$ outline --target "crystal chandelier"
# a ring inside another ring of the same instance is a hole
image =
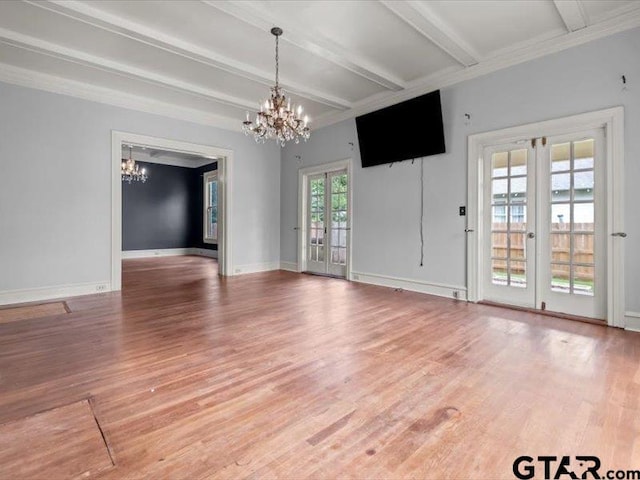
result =
[[[121,164],[121,172],[122,182],[126,181],[130,184],[134,181],[141,181],[142,183],[146,182],[148,177],[144,168],[140,169],[139,165],[137,165],[132,157],[132,148],[133,147],[129,146],[129,159],[124,160]]]
[[[298,144],[301,137],[306,141],[310,136],[310,130],[308,126],[309,119],[306,115],[302,118],[302,106],[292,107],[290,98],[288,99],[279,85],[279,37],[283,32],[282,28],[274,27],[270,31],[276,38],[275,58],[276,64],[275,86],[271,88],[270,98],[260,103],[260,111],[256,113],[255,122],[250,121],[249,111],[246,115],[246,119],[243,123],[243,130],[246,135],[253,134],[256,141],[264,143],[265,140],[274,138],[283,147],[287,141],[293,140]]]

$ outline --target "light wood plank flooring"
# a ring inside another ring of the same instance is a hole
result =
[[[280,271],[227,278],[218,277],[214,260],[197,257],[170,257],[124,261],[124,293],[77,297],[66,301],[72,313],[0,324],[0,424],[89,398],[116,465],[90,478],[203,478],[513,478],[512,463],[520,455],[598,455],[607,469],[640,468],[640,335],[605,327],[338,280]]]

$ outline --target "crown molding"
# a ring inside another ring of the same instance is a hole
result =
[[[453,68],[409,83],[406,89],[398,92],[385,92],[371,96],[361,101],[354,103],[353,108],[345,112],[329,113],[314,118],[314,128],[317,129],[405,101],[430,92],[485,75],[522,63],[555,53],[640,26],[640,8],[619,16],[558,37],[548,38],[541,42],[535,42],[480,61],[478,64],[464,68]]]
[[[90,84],[17,67],[4,63],[0,63],[0,81],[11,84],[69,96],[123,108],[145,112],[175,119],[219,128],[236,132],[241,132],[241,124],[239,120],[152,99]]]

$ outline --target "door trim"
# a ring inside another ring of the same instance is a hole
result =
[[[233,271],[232,260],[232,227],[231,223],[232,195],[232,182],[233,150],[225,149],[213,146],[190,143],[169,139],[113,130],[111,134],[112,143],[111,188],[111,291],[121,290],[122,280],[122,211],[121,148],[123,143],[154,147],[166,150],[217,158],[218,166],[219,210],[218,254],[218,266],[219,274],[225,276],[231,276]]]
[[[613,108],[513,127],[494,131],[476,134],[468,136],[468,180],[467,203],[467,288],[469,301],[476,302],[485,299],[481,280],[485,267],[482,252],[484,241],[482,228],[483,208],[483,148],[496,144],[516,142],[526,139],[574,133],[589,129],[604,128],[605,138],[607,190],[606,195],[607,222],[606,226],[607,244],[607,325],[624,328],[625,324],[624,251],[624,238],[610,236],[615,232],[624,232],[624,108],[621,106]]]
[[[352,263],[352,242],[353,232],[352,228],[353,196],[353,163],[351,158],[340,160],[324,164],[301,168],[298,171],[298,220],[297,233],[298,241],[297,256],[298,260],[297,267],[297,272],[303,272],[307,270],[307,250],[306,246],[307,224],[308,217],[307,212],[308,177],[317,174],[346,169],[348,180],[348,190],[347,227],[349,228],[347,236],[347,257],[345,279],[351,281]]]

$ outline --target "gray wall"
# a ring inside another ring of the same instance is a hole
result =
[[[350,157],[354,159],[353,270],[362,272],[465,287],[465,219],[458,216],[458,206],[466,204],[467,182],[467,135],[622,105],[625,109],[626,230],[629,235],[626,241],[626,310],[640,312],[640,297],[636,293],[640,278],[640,249],[634,248],[640,235],[640,218],[637,212],[640,198],[640,99],[640,28],[629,31],[465,82],[442,90],[442,98],[447,154],[424,158],[425,180],[425,267],[419,268],[419,161],[361,169],[355,120],[350,120],[313,132],[309,142],[285,147],[281,167],[281,261],[296,261],[297,172],[300,167],[325,163]],[[622,92],[621,74],[628,78],[628,91]],[[471,125],[464,125],[464,113],[472,114]],[[302,165],[296,160],[296,155],[302,156]]]
[[[0,83],[0,292],[13,290],[95,283],[109,283],[111,270],[111,131],[117,130],[233,149],[234,153],[232,206],[233,262],[235,266],[271,263],[279,260],[279,180],[280,149],[273,143],[259,145],[242,134],[22,87]]]

